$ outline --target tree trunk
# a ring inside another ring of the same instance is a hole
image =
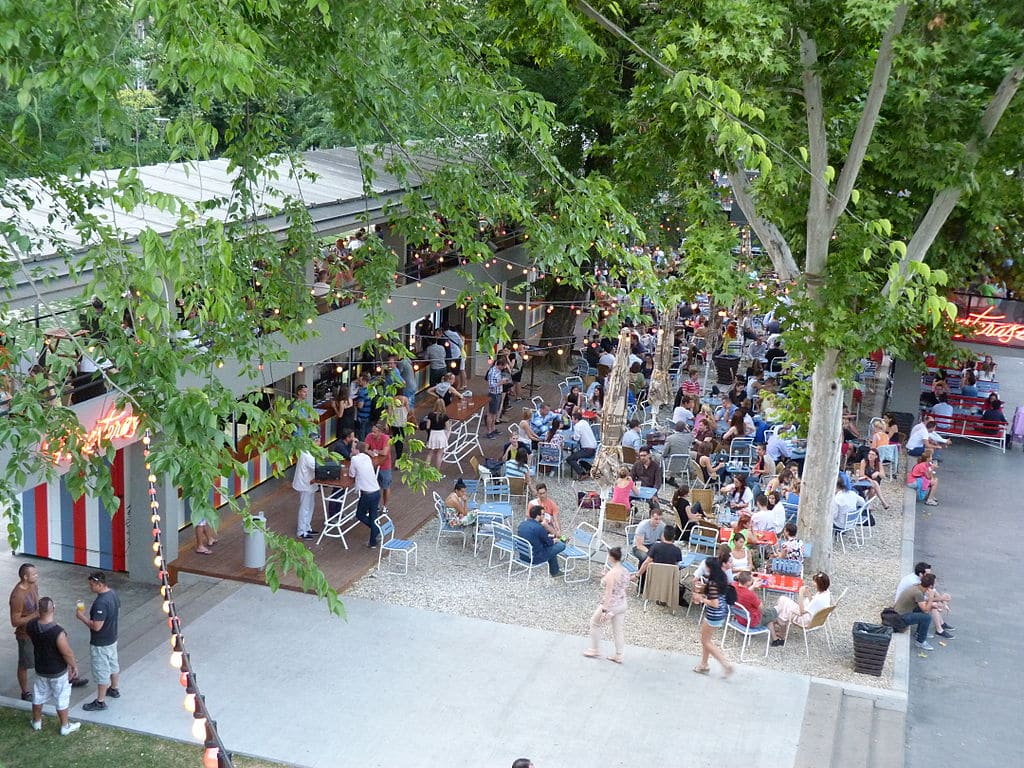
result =
[[[812,569],[827,572],[830,566],[832,549],[832,502],[835,494],[841,453],[843,387],[838,375],[838,350],[827,350],[823,359],[815,368],[812,376],[811,415],[808,434],[807,456],[802,477],[798,525],[800,538],[813,546],[811,561]]]
[[[586,292],[569,285],[555,283],[543,299],[552,302],[559,302],[552,305],[552,312],[546,314],[542,328],[540,346],[547,346],[548,341],[552,341],[552,349],[561,348],[565,350],[563,355],[549,354],[548,361],[551,366],[563,370],[567,369],[570,363],[571,351],[577,348],[575,334],[578,317],[570,302],[585,302]]]

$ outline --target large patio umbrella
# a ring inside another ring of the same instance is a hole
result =
[[[658,332],[658,337],[654,357],[654,369],[648,390],[648,399],[652,408],[652,414],[656,415],[663,405],[672,402],[673,396],[669,372],[671,367],[677,314],[677,309],[663,316],[663,323]]]
[[[603,408],[601,416],[601,444],[594,461],[591,476],[602,486],[610,486],[614,483],[621,461],[619,447],[625,425],[631,333],[630,329],[625,329],[620,332],[617,355],[606,384]]]

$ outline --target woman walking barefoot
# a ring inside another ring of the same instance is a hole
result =
[[[609,550],[608,561],[610,568],[601,580],[603,590],[601,601],[590,622],[590,646],[582,655],[596,658],[599,654],[601,627],[611,621],[612,631],[615,654],[606,658],[617,663],[622,663],[624,644],[624,621],[627,604],[626,588],[632,576],[621,564],[622,552],[620,547],[614,547]]]
[[[702,650],[701,662],[693,671],[706,675],[709,671],[709,657],[714,657],[722,666],[727,678],[733,673],[734,667],[727,661],[723,652],[714,642],[713,636],[716,630],[724,625],[727,613],[726,596],[728,581],[719,558],[711,557],[704,562],[708,572],[702,594],[695,595],[697,602],[705,604],[705,608],[700,627],[700,639]]]

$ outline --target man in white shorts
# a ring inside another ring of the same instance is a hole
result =
[[[77,676],[77,665],[65,631],[55,620],[54,601],[49,597],[42,597],[38,604],[38,618],[31,620],[25,628],[33,645],[36,676],[33,692],[32,719],[32,728],[37,731],[42,730],[42,711],[45,704],[54,702],[60,723],[60,734],[65,736],[78,730],[81,723],[70,723],[68,718],[71,688],[70,679]]]

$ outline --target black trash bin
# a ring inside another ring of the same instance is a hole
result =
[[[859,673],[881,676],[882,670],[891,640],[892,628],[884,625],[861,622],[854,622],[852,631],[855,665],[854,670]]]
[[[722,354],[714,357],[713,360],[716,368],[717,380],[718,384],[732,384],[736,376],[740,359],[737,355]]]

